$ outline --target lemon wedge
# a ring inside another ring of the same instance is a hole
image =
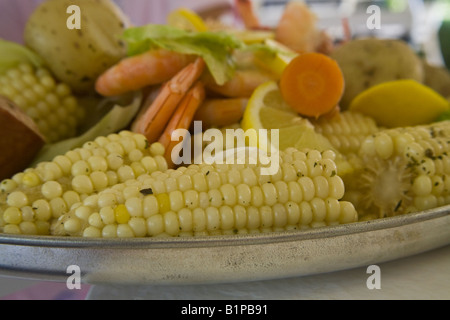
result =
[[[186,8],[179,8],[169,13],[167,20],[168,25],[189,31],[204,32],[208,30],[208,28],[203,20],[198,14],[191,10]]]
[[[279,141],[275,142],[271,141],[268,142],[280,150],[285,150],[292,147],[301,150],[308,149],[312,149],[321,151],[332,150],[336,153],[336,164],[340,174],[346,174],[352,172],[352,167],[342,155],[335,149],[327,138],[316,131],[312,123],[307,119],[301,117],[291,109],[283,99],[277,83],[272,81],[263,84],[258,87],[250,98],[242,119],[241,126],[244,131],[265,129],[269,131],[274,130],[278,130]],[[258,144],[256,147],[266,150],[270,150],[267,145]]]
[[[414,80],[397,80],[380,84],[366,90],[359,94],[352,102],[349,109],[352,111],[359,112],[375,119],[378,125],[390,128],[420,125],[430,123],[436,120],[440,115],[449,110],[449,103],[446,99],[430,88]]]

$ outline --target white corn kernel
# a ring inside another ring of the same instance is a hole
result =
[[[146,221],[144,218],[140,217],[132,217],[128,223],[128,224],[133,232],[134,236],[137,237],[145,237],[147,234],[147,228]]]
[[[180,226],[180,230],[184,232],[188,232],[193,231],[193,215],[191,210],[186,208],[183,208],[177,212]]]
[[[210,207],[205,210],[206,219],[206,229],[210,232],[218,230],[220,230],[221,224],[220,217],[220,213],[218,209],[214,207]]]
[[[18,191],[14,191],[7,196],[7,198],[6,202],[8,206],[14,207],[21,208],[28,205],[29,203],[28,197],[27,196],[24,192]]]
[[[412,191],[418,196],[425,196],[432,193],[432,182],[430,177],[426,175],[419,175],[419,176],[415,178],[412,187]]]
[[[383,159],[387,159],[391,157],[394,151],[394,143],[389,135],[384,133],[379,133],[374,140],[374,146],[377,154]]]

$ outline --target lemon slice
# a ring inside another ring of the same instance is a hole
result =
[[[170,13],[167,18],[167,23],[171,26],[179,28],[185,30],[189,31],[204,32],[208,30],[207,26],[201,17],[193,11],[189,9],[185,8],[180,8],[175,10]]]
[[[271,48],[275,50],[276,54],[272,54],[268,52],[258,52],[255,56],[255,63],[259,66],[281,77],[284,70],[287,66],[298,54],[294,51],[278,42],[272,39],[265,39],[264,44]]]
[[[443,113],[449,110],[449,104],[446,99],[430,88],[413,80],[397,80],[383,83],[368,89],[359,94],[352,102],[350,106],[351,111],[359,112],[374,118],[379,125],[390,128],[397,127],[413,126],[430,123],[436,120]]]
[[[295,146],[294,141],[296,140],[291,141],[291,136],[284,134],[284,130],[290,127],[294,127],[313,130],[313,126],[309,120],[299,117],[283,100],[277,83],[272,81],[260,85],[254,92],[250,98],[248,104],[244,113],[241,125],[244,130],[276,129],[280,129],[280,141],[279,145],[281,150]]]
[[[340,174],[345,174],[352,171],[351,165],[344,158],[332,145],[326,137],[316,132],[314,127],[308,119],[299,116],[284,102],[280,92],[277,82],[267,82],[258,87],[250,98],[241,123],[243,130],[258,130],[262,129],[273,130],[278,130],[279,142],[269,141],[272,146],[282,150],[293,147],[300,150],[309,149],[313,149],[321,151],[332,150],[336,153],[336,163]],[[266,150],[270,150],[268,145],[262,144],[260,139],[257,147]]]
[[[259,30],[229,30],[228,33],[230,33],[243,42],[247,44],[265,43],[265,41],[269,40],[273,40],[275,37],[275,32],[271,31]]]

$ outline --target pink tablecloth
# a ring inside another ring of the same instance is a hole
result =
[[[50,282],[40,282],[30,287],[8,295],[0,298],[0,300],[85,300],[91,286],[87,285],[81,285],[81,290],[68,290],[66,283]]]

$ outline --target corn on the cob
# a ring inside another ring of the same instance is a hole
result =
[[[143,237],[212,235],[268,232],[325,226],[335,224],[356,222],[357,214],[351,202],[340,201],[344,194],[344,185],[342,179],[336,175],[336,167],[334,163],[334,153],[330,152],[321,153],[312,151],[306,153],[295,150],[289,150],[281,155],[281,163],[277,174],[270,176],[260,175],[261,165],[250,165],[202,164],[143,175],[135,179],[116,185],[80,202],[53,224],[52,234],[91,237]]]
[[[0,75],[0,94],[10,99],[30,117],[37,125],[42,135],[46,137],[47,141],[51,143],[75,136],[79,125],[84,117],[84,109],[79,106],[76,98],[72,95],[71,90],[65,83],[57,83],[50,73],[44,68],[36,69],[29,64],[24,63],[16,67],[8,70],[5,73]]]
[[[144,174],[156,171],[167,170],[167,163],[163,156],[165,149],[158,143],[150,145],[144,136],[127,131],[123,131],[118,134],[112,134],[106,137],[99,137],[93,141],[85,143],[82,148],[78,148],[56,157],[51,162],[42,162],[34,168],[30,168],[0,183],[0,232],[27,234],[49,234],[51,221],[59,217],[69,210],[71,206],[100,191]]]
[[[362,144],[359,154],[361,162],[361,168],[352,176],[344,177],[346,188],[346,194],[345,199],[352,202],[360,213],[365,213],[367,219],[378,218],[416,212],[450,204],[450,120],[425,126],[383,130],[367,138]]]
[[[367,137],[380,131],[374,119],[361,114],[349,111],[344,111],[331,118],[320,118],[316,121],[312,120],[316,131],[327,138],[336,150],[346,156],[351,156],[357,154],[362,143]]]

